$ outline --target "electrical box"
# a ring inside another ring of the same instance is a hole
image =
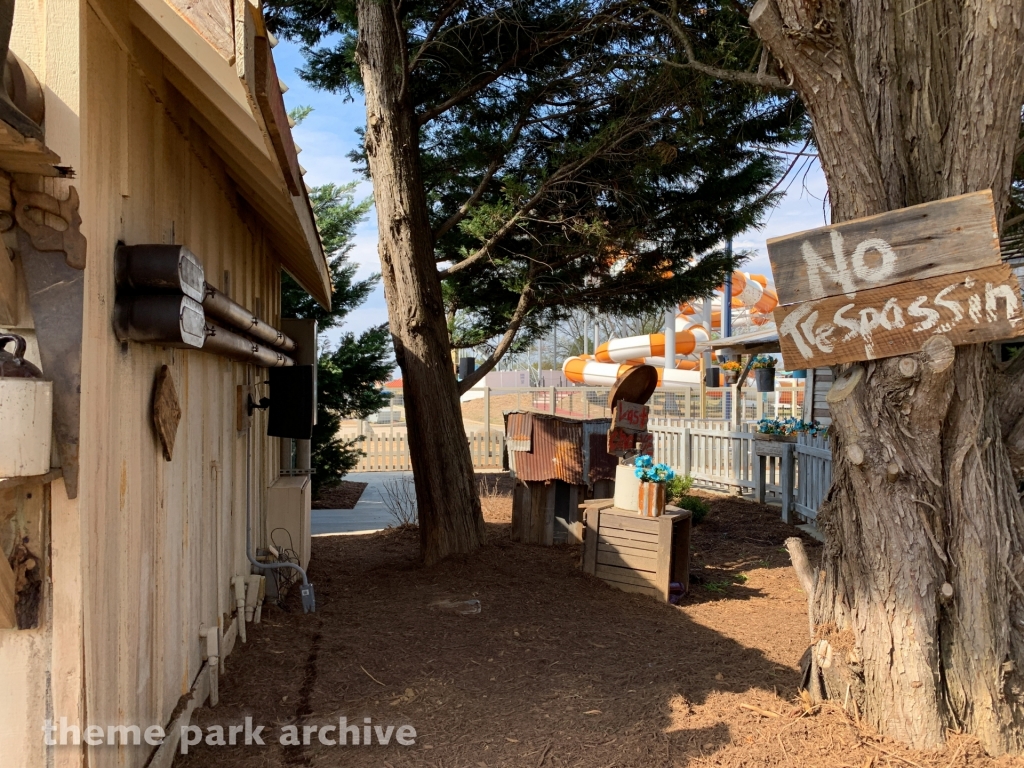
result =
[[[267,432],[269,436],[309,440],[311,436],[315,418],[315,365],[296,365],[269,369],[269,393],[270,405]]]
[[[288,549],[292,550],[302,568],[306,569],[309,563],[311,548],[311,483],[308,475],[280,477],[268,488],[266,518],[266,544],[272,545],[280,551]]]

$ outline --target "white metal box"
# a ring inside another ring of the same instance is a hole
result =
[[[309,475],[281,476],[268,488],[266,523],[266,542],[278,548],[292,548],[298,557],[300,566],[306,569],[310,558],[311,544],[311,487]]]

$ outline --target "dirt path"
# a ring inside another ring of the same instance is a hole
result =
[[[392,530],[364,537],[329,537],[314,540],[312,572],[320,607],[314,616],[265,609],[262,625],[250,625],[248,645],[230,655],[217,709],[201,709],[193,721],[199,726],[238,724],[247,714],[264,727],[267,746],[197,746],[174,764],[180,768],[215,766],[489,766],[737,766],[1008,766],[982,757],[972,739],[955,736],[943,754],[915,753],[861,731],[836,707],[798,718],[798,661],[807,644],[807,608],[780,544],[794,530],[778,522],[776,510],[717,495],[709,518],[694,531],[693,592],[678,608],[612,589],[578,570],[579,549],[524,546],[509,540],[510,502],[492,476],[484,499],[491,540],[483,551],[424,570],[417,563],[417,531]],[[342,716],[349,723],[416,727],[415,745],[361,746],[325,746],[313,735],[309,746],[279,746],[283,725],[334,726]],[[444,599],[481,601],[481,614],[451,615],[431,604]]]

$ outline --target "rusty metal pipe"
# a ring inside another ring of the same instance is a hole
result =
[[[206,338],[202,350],[237,362],[250,363],[265,367],[281,367],[294,365],[294,360],[279,351],[259,344],[233,331],[207,321]]]
[[[223,294],[207,282],[205,286],[205,294],[202,305],[207,316],[215,318],[237,330],[252,336],[260,341],[287,352],[293,352],[297,347],[296,342],[277,329],[259,320],[252,312]]]

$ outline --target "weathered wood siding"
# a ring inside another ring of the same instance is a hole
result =
[[[188,106],[160,75],[169,66],[137,30],[119,37],[89,5],[86,10],[83,46],[82,212],[91,260],[87,271],[83,389],[81,514],[86,564],[83,577],[86,712],[90,723],[167,724],[180,697],[189,690],[201,666],[200,624],[226,626],[233,611],[230,577],[248,572],[244,548],[246,438],[235,429],[236,385],[246,383],[247,367],[198,352],[118,343],[110,327],[114,299],[113,254],[116,243],[183,243],[201,258],[209,281],[272,323],[279,321],[280,269],[261,225],[238,196],[203,133],[190,118]],[[183,411],[173,461],[166,463],[151,424],[150,405],[155,374],[165,363],[172,371]],[[260,511],[277,466],[276,442],[265,437],[265,414],[259,413],[253,421],[253,508]],[[148,749],[92,748],[89,766],[141,766]],[[116,25],[119,4],[101,3]],[[262,382],[264,373],[254,368],[253,381]]]

